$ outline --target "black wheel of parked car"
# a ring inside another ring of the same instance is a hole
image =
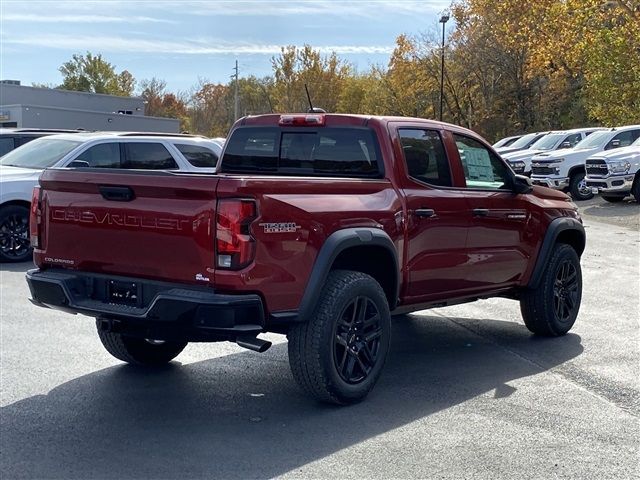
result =
[[[572,198],[577,201],[588,200],[594,197],[591,188],[587,186],[585,178],[585,171],[579,171],[574,173],[573,173],[570,179],[569,190]]]
[[[165,364],[169,362],[182,352],[188,342],[177,342],[153,340],[127,336],[120,333],[108,332],[101,329],[100,324],[100,320],[96,320],[96,324],[99,337],[106,350],[114,357],[125,362],[136,365],[149,366],[157,366]]]
[[[374,386],[380,375],[389,349],[391,320],[387,299],[380,285],[370,276],[360,272],[337,270],[330,273],[313,316],[308,322],[293,326],[288,333],[288,348],[290,365],[295,379],[305,391],[320,401],[344,405],[361,401]]]
[[[631,192],[634,198],[637,203],[640,203],[640,174],[636,173],[636,174],[632,187],[632,192]]]
[[[28,260],[32,253],[29,236],[29,209],[20,205],[8,205],[0,208],[0,262],[20,262]]]
[[[524,291],[520,300],[521,311],[525,324],[530,331],[538,335],[547,336],[558,336],[566,334],[574,325],[580,308],[582,289],[581,269],[578,255],[571,245],[563,244],[557,244],[546,266],[539,284],[537,288]]]
[[[620,196],[613,196],[605,195],[601,195],[602,198],[606,201],[612,203],[619,203],[623,201],[624,199],[624,197]]]

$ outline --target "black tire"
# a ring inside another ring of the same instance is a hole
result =
[[[380,285],[370,276],[360,272],[336,270],[331,272],[323,288],[313,316],[309,321],[291,327],[288,334],[288,345],[289,361],[294,378],[304,391],[320,401],[343,405],[356,403],[364,399],[374,386],[380,375],[387,356],[390,341],[391,319],[387,299]]]
[[[32,252],[29,237],[29,209],[20,205],[8,205],[0,208],[0,262],[9,263],[22,262],[31,258]]]
[[[580,262],[577,253],[569,244],[557,244],[546,266],[539,284],[537,288],[528,290],[523,293],[520,300],[521,313],[527,328],[535,334],[543,336],[558,336],[566,334],[573,326],[578,315],[582,292],[582,282]]]
[[[612,203],[619,203],[623,201],[624,199],[624,197],[620,196],[615,196],[601,195],[602,198],[606,201]]]
[[[577,201],[590,200],[594,195],[590,188],[586,187],[585,178],[585,171],[579,171],[572,174],[570,181],[569,190],[572,198]]]
[[[120,360],[131,364],[143,366],[157,366],[166,364],[175,358],[186,346],[188,342],[174,342],[166,341],[161,343],[157,343],[144,339],[127,336],[117,333],[104,331],[100,327],[99,319],[96,323],[99,337],[104,347],[111,355]]]
[[[632,187],[632,192],[631,192],[634,198],[637,203],[640,203],[640,174],[636,173],[636,174]]]

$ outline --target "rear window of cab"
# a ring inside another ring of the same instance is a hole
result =
[[[258,172],[262,174],[284,174],[306,176],[338,176],[372,178],[380,178],[384,174],[376,136],[371,129],[364,127],[327,127],[313,128],[307,127],[286,129],[275,127],[240,127],[233,132],[227,143],[221,165],[221,171],[235,173]]]

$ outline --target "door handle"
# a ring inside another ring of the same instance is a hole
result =
[[[110,201],[116,201],[125,202],[132,201],[135,197],[134,191],[130,187],[126,186],[99,186],[99,191],[103,198]]]
[[[419,209],[416,209],[415,212],[416,216],[425,218],[434,217],[435,215],[435,210],[431,209],[423,208]]]
[[[472,211],[474,216],[483,217],[488,216],[490,212],[490,210],[488,209],[481,208],[477,208]]]

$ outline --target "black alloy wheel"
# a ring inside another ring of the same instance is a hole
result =
[[[382,335],[381,316],[374,302],[369,297],[359,296],[353,299],[344,309],[335,327],[335,336],[333,353],[336,369],[341,379],[350,384],[356,384],[364,381],[376,365]]]
[[[7,262],[21,262],[27,260],[31,254],[31,248],[29,234],[29,210],[24,207],[11,205],[0,209],[0,261]]]
[[[555,279],[553,293],[554,291],[554,309],[557,320],[561,322],[566,322],[570,320],[578,303],[578,291],[579,287],[578,280],[578,275],[575,265],[566,259],[558,268]]]

